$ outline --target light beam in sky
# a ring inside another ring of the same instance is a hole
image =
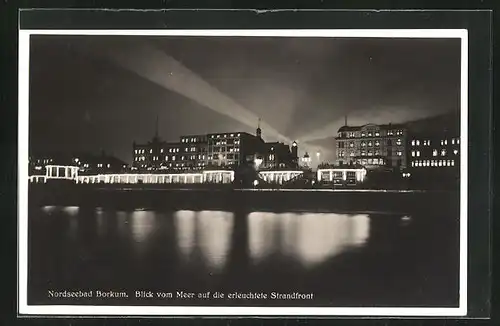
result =
[[[410,107],[394,106],[385,106],[383,107],[371,108],[364,110],[351,111],[346,119],[349,126],[360,126],[371,123],[375,124],[402,123],[430,117],[444,113],[429,109],[428,110],[422,109],[416,110]],[[345,125],[345,116],[342,117],[315,130],[302,134],[302,136],[298,137],[298,141],[307,142],[333,137],[335,137],[339,128]]]
[[[129,42],[123,40],[116,42],[102,42],[99,51],[104,54],[109,60],[117,65],[169,90],[173,91],[186,97],[218,113],[228,116],[237,121],[243,124],[254,128],[259,118],[256,114],[247,109],[219,90],[207,82],[197,74],[172,57],[147,42]],[[292,141],[267,123],[261,121],[261,127],[265,130],[267,134],[280,140],[290,143]]]

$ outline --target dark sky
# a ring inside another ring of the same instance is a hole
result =
[[[353,39],[297,38],[134,37],[100,36],[32,36],[30,52],[30,146],[33,151],[105,151],[129,162],[132,156],[132,141],[145,142],[154,135],[156,116],[159,115],[159,133],[164,140],[175,141],[181,134],[199,134],[213,132],[244,131],[254,132],[258,116],[263,119],[265,140],[274,141],[276,136],[271,129],[288,138],[321,145],[326,159],[332,159],[333,138],[347,113],[349,124],[404,122],[459,109],[460,75],[460,39]]]

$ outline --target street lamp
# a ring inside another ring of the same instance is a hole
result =
[[[256,158],[255,159],[255,166],[257,170],[261,164],[262,164],[263,160],[262,158],[258,157]]]
[[[318,164],[320,161],[320,155],[321,155],[319,151],[316,153],[316,155],[318,160]]]

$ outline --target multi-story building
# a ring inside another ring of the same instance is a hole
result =
[[[167,142],[163,141],[157,136],[145,144],[133,144],[133,165],[134,169],[145,171],[158,170],[194,170],[201,169],[206,165],[207,149],[207,135],[193,135],[191,136],[185,136],[181,137],[179,142]]]
[[[460,166],[460,138],[458,132],[455,130],[443,130],[441,131],[412,133],[410,138],[408,140],[408,154],[410,162],[410,166],[412,170],[431,169],[438,169],[442,170],[447,168],[456,169]]]
[[[404,125],[398,124],[387,124],[383,125],[369,124],[361,126],[348,126],[347,124],[339,129],[336,139],[336,165],[348,165],[360,164],[368,169],[372,169],[382,167],[388,167],[394,169],[403,169],[407,167],[407,158],[406,154],[407,138],[407,130]]]
[[[262,168],[269,169],[286,168],[290,169],[292,168],[294,169],[298,167],[298,146],[296,142],[292,142],[292,148],[282,142],[270,142],[268,143],[264,143],[262,153],[263,162],[262,164]]]
[[[297,142],[292,143],[292,149],[286,144],[277,142],[269,143],[264,142],[261,136],[260,126],[256,131],[256,135],[244,132],[213,133],[205,135],[195,135],[181,136],[179,142],[164,142],[157,135],[150,141],[145,144],[133,144],[133,169],[143,171],[160,170],[164,169],[181,171],[190,170],[196,170],[208,168],[224,168],[233,169],[246,162],[252,162],[257,155],[262,158],[264,167],[291,167],[297,165]]]
[[[260,137],[243,132],[232,132],[226,133],[208,134],[208,145],[207,166],[225,167],[235,167],[247,161],[252,160],[255,153],[257,153],[264,143]]]

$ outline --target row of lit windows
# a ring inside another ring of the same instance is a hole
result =
[[[412,167],[446,167],[455,166],[455,160],[420,160],[418,161],[412,161],[411,164]]]
[[[419,140],[412,140],[411,145],[414,146],[420,146],[421,142],[423,146],[429,146],[431,145],[431,141],[429,140],[423,140],[422,142]]]
[[[169,163],[165,164],[161,164],[160,169],[165,169],[169,167],[195,167],[191,164],[185,163]],[[145,168],[147,167],[149,171],[155,168],[150,166],[149,167],[145,164],[140,165],[142,166],[140,167]],[[196,166],[202,167],[200,166],[205,166],[205,162],[197,162]]]
[[[107,165],[100,163],[98,164],[97,165],[98,168],[103,168],[105,166],[108,168],[112,167],[110,166],[112,165],[108,164]],[[88,167],[88,165],[87,163],[85,167]]]
[[[371,141],[366,142],[364,141],[363,141],[359,144],[361,144],[361,147],[370,147],[374,146],[376,147],[380,146],[380,141],[377,140],[373,142]],[[402,146],[402,141],[399,137],[396,141],[396,145],[401,146]],[[339,148],[344,148],[344,142],[339,142]],[[349,146],[350,148],[354,148],[354,142],[349,142]],[[392,145],[392,141],[388,139],[387,143],[388,147]]]
[[[362,136],[360,137],[378,137],[380,136],[380,132],[378,131],[373,131],[375,132],[370,131],[364,132],[366,131],[362,131],[360,135]],[[386,134],[390,136],[395,135],[403,135],[405,131],[401,130],[388,130]],[[348,132],[347,135],[348,138],[356,137],[356,133],[354,132]]]
[[[233,148],[233,147],[215,147],[210,151],[213,152],[220,153],[228,151],[229,152],[239,152],[240,150],[240,148],[236,147]]]
[[[189,156],[182,156],[181,155],[180,160],[184,160],[186,159],[188,160],[205,159],[205,155],[191,155]],[[138,161],[144,161],[146,160],[145,156],[141,156],[139,157],[135,157],[135,160]],[[152,161],[157,161],[161,159],[157,156],[153,156],[152,159]],[[172,162],[176,160],[176,156],[174,154],[171,158]],[[169,156],[165,156],[164,158],[166,162],[167,161],[169,160]]]
[[[370,130],[370,132],[361,132],[361,137],[371,137],[375,136],[376,137],[380,136],[380,132],[379,131],[375,131],[373,134]]]
[[[213,143],[213,144],[211,143],[212,146],[217,146],[230,144],[228,145],[238,145],[240,144],[240,140],[238,139],[236,140],[218,140]]]
[[[387,135],[402,135],[404,134],[404,131],[402,130],[398,130],[392,131],[394,130],[389,130],[387,133]]]
[[[53,162],[53,159],[38,159],[35,161],[39,164],[47,164]]]
[[[211,138],[226,138],[229,136],[226,134],[222,134],[224,135],[211,135]],[[230,134],[229,137],[235,137],[235,136],[235,134]],[[240,137],[240,133],[239,133],[237,134],[236,135],[238,137]]]
[[[385,164],[384,159],[380,158],[375,158],[373,159],[365,159],[357,160],[357,163],[364,165],[383,165]]]
[[[420,151],[416,150],[418,151],[412,151],[411,154],[412,157],[420,157]],[[443,156],[446,156],[447,152],[446,149],[442,149],[440,153],[442,157]],[[437,149],[434,149],[433,151],[433,155],[434,157],[438,156],[438,152],[439,153]],[[459,151],[460,150],[456,149],[452,151],[454,155],[458,155]]]
[[[459,145],[460,143],[460,139],[458,138],[452,138],[450,142],[451,142],[452,145]],[[448,140],[446,139],[442,140],[441,141],[441,145],[448,145]]]
[[[182,143],[197,142],[200,140],[197,138],[182,138],[181,141]]]
[[[208,155],[208,159],[211,160],[230,159],[234,159],[238,160],[239,159],[239,155],[235,154],[231,154],[223,155],[225,154],[220,155],[218,154],[214,154],[212,155]]]
[[[379,141],[375,141],[373,144],[370,140],[368,143],[364,142],[361,142],[361,146],[363,147],[367,146],[370,147],[374,145],[376,146],[380,146],[380,142]],[[353,143],[350,143],[350,147],[353,147]]]

